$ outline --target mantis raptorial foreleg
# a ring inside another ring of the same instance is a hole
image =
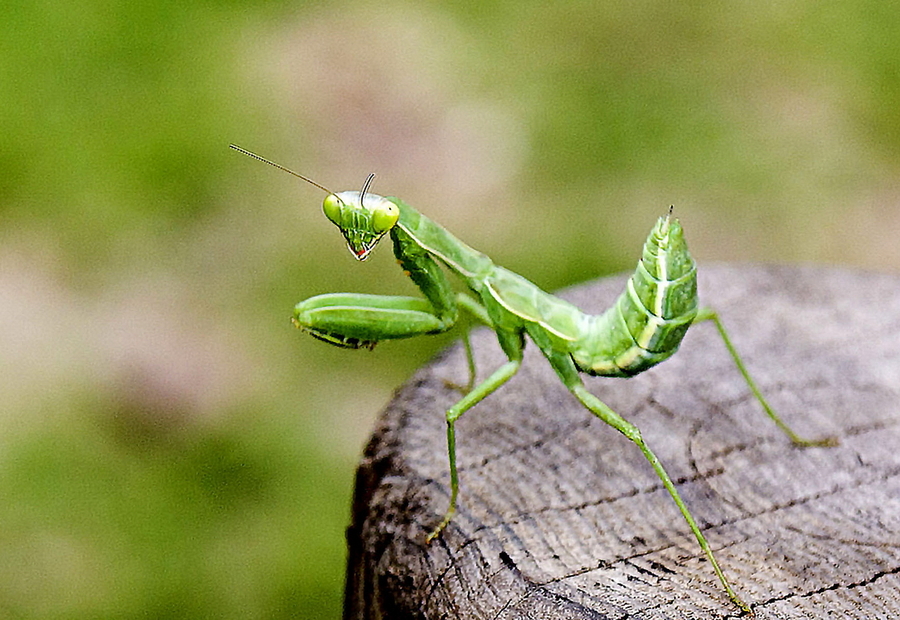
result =
[[[323,203],[324,215],[340,229],[354,258],[363,261],[386,234],[390,234],[398,262],[424,295],[424,299],[351,294],[321,295],[302,302],[295,307],[294,322],[298,327],[329,343],[350,348],[370,347],[379,341],[443,332],[455,325],[460,307],[494,330],[509,360],[476,386],[474,358],[467,336],[465,346],[470,378],[465,395],[446,412],[451,491],[450,506],[427,540],[432,540],[450,523],[457,506],[459,483],[456,462],[455,422],[469,409],[509,380],[521,365],[525,333],[536,343],[570,392],[587,409],[637,445],[658,476],[690,528],[730,599],[743,611],[750,610],[727,581],[706,540],[661,462],[645,443],[638,429],[586,390],[579,374],[626,378],[645,371],[674,354],[691,324],[712,320],[743,377],[769,418],[798,446],[834,446],[835,439],[807,440],[796,435],[768,404],[733,345],[720,319],[711,309],[698,309],[696,266],[687,248],[680,223],[669,214],[660,218],[646,240],[641,261],[614,305],[601,314],[586,314],[572,304],[548,294],[524,278],[501,267],[399,199],[367,193],[374,174],[368,177],[361,191],[333,192],[308,178],[233,145],[235,149],[288,172],[329,193]],[[472,295],[453,292],[443,267],[458,275]]]
[[[370,348],[380,340],[411,337],[443,331],[452,326],[452,322],[435,314],[432,305],[425,299],[409,297],[340,293],[319,295],[306,300],[295,307],[293,321],[296,326],[324,341],[347,348]]]

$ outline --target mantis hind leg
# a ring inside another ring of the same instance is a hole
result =
[[[749,613],[750,609],[737,595],[727,580],[715,557],[709,544],[677,490],[673,482],[658,458],[644,441],[638,428],[625,420],[587,390],[579,380],[578,384],[569,386],[570,390],[583,405],[603,421],[617,429],[639,447],[644,456],[651,465],[693,533],[701,548],[730,599],[743,610]]]
[[[685,520],[730,599],[745,612],[752,613],[748,605],[739,598],[726,578],[715,557],[709,544],[677,490],[671,478],[655,454],[644,441],[640,430],[634,425],[626,420],[587,390],[572,360],[568,355],[548,350],[543,351],[553,367],[571,393],[577,398],[582,405],[604,422],[617,430],[639,447],[641,451],[654,470]]]
[[[724,343],[736,366],[756,399],[760,404],[767,415],[788,437],[795,445],[803,447],[824,446],[828,447],[838,445],[838,438],[832,437],[815,440],[806,439],[798,435],[777,413],[769,404],[750,374],[732,342],[723,323],[715,311],[710,308],[701,308],[693,323],[709,320],[714,323]]]

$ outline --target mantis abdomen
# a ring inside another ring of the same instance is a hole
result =
[[[601,315],[586,316],[582,337],[574,344],[572,356],[579,369],[591,375],[624,377],[636,375],[673,355],[697,314],[698,306],[695,264],[688,251],[679,222],[667,216],[660,218],[645,242],[642,256],[624,291],[613,306]]]

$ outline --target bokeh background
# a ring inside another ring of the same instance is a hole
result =
[[[320,210],[321,191],[226,148],[232,141],[302,172],[336,190],[357,189],[370,170],[379,173],[373,191],[403,198],[493,258],[550,290],[632,267],[654,219],[674,203],[699,264],[715,261],[817,262],[896,272],[900,267],[900,12],[889,2],[871,0],[738,2],[468,0],[459,2],[94,0],[51,2],[6,0],[0,21],[0,616],[22,618],[337,618],[340,612],[347,523],[354,467],[376,415],[407,376],[452,340],[453,335],[380,345],[372,352],[340,351],[298,333],[287,321],[294,302],[329,290],[413,294],[386,246],[365,264],[356,264]]]

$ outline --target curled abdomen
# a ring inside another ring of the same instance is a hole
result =
[[[614,305],[601,315],[587,316],[583,327],[584,335],[578,342],[572,353],[573,358],[580,369],[586,373],[605,376],[633,376],[659,363],[674,354],[697,313],[696,270],[694,262],[688,251],[680,224],[668,216],[659,220],[645,243],[643,255],[625,290],[619,297]]]

